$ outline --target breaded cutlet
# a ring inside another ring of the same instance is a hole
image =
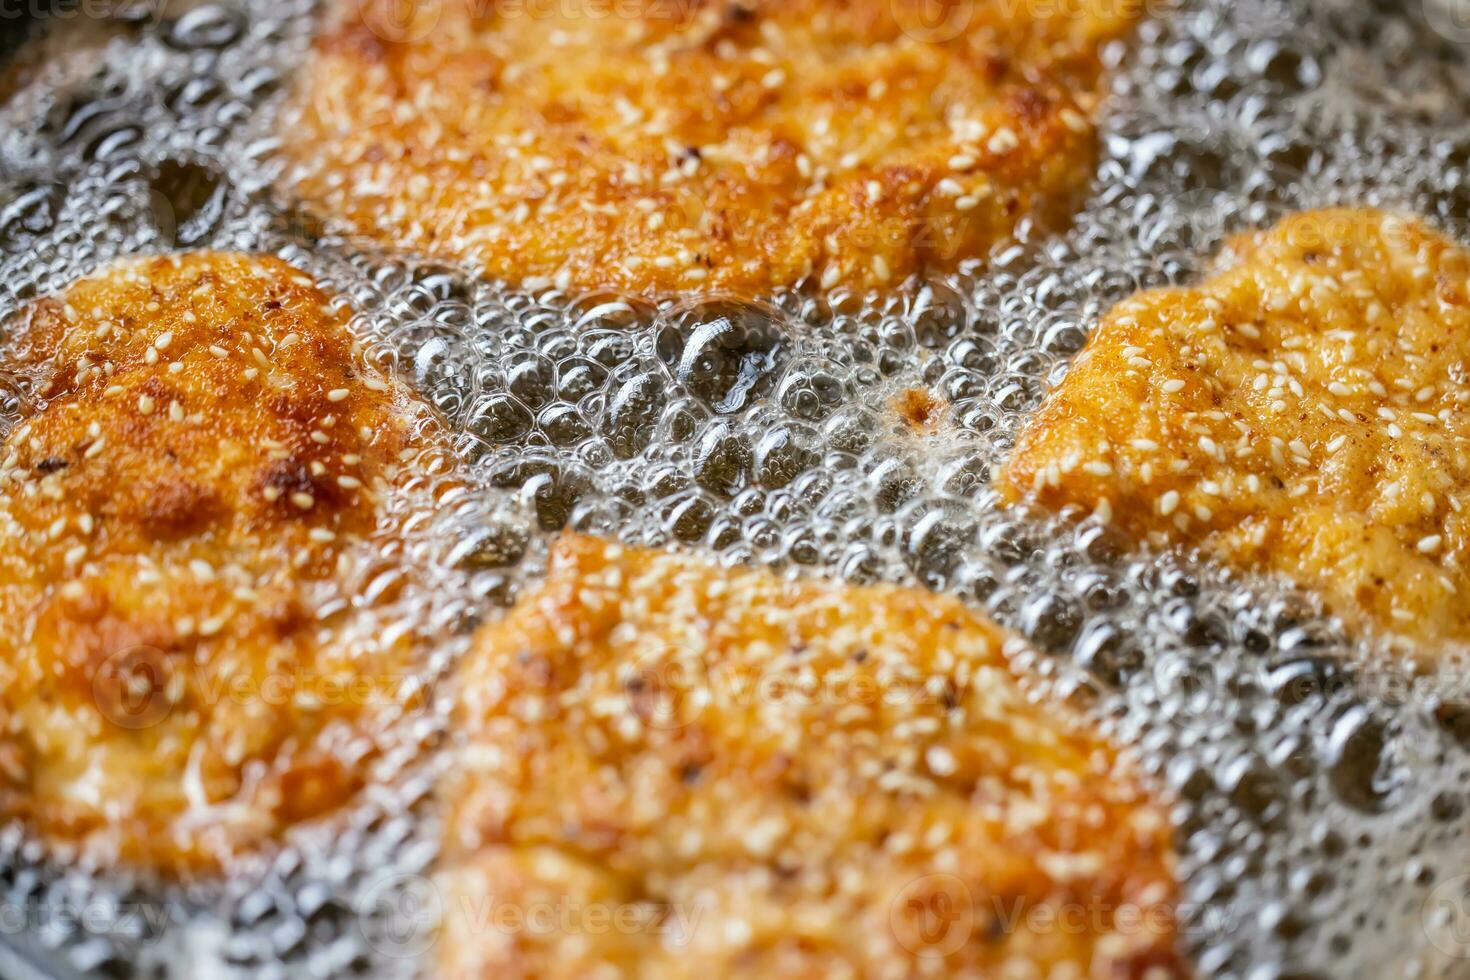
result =
[[[1174,881],[1169,819],[1112,745],[1070,712],[1027,696],[1002,649],[1008,635],[955,600],[913,589],[785,580],[764,570],[728,569],[682,554],[633,549],[573,535],[556,544],[547,579],[502,620],[482,629],[459,680],[457,725],[465,742],[443,790],[447,812],[440,884],[444,914],[437,956],[445,978],[952,976],[1177,977],[1186,972],[1174,953]]]
[[[426,477],[406,463],[435,439],[436,422],[396,382],[364,366],[347,327],[348,311],[323,293],[307,275],[272,257],[203,253],[121,261],[27,306],[11,326],[5,370],[29,391],[22,414],[0,447],[0,777],[0,813],[21,819],[56,849],[168,873],[209,872],[275,839],[285,828],[340,807],[367,778],[376,742],[417,698],[411,672],[416,647],[414,629],[374,619],[413,574],[384,512],[389,496],[424,493]]]
[[[859,288],[895,286],[912,273],[947,270],[1009,238],[1023,219],[1054,227],[1067,223],[1093,175],[1104,44],[1126,35],[1142,10],[1139,0],[1029,4],[989,0],[771,0],[611,3],[600,0],[505,4],[463,0],[342,0],[332,7],[279,130],[289,168],[287,193],[313,214],[387,244],[469,261],[490,277],[533,286],[545,284],[663,294],[722,288],[749,295],[800,282]]]
[[[1148,541],[1194,548],[1241,569],[1278,573],[1321,594],[1336,614],[1409,639],[1424,654],[1470,641],[1470,430],[1470,252],[1413,218],[1372,210],[1337,209],[1296,214],[1267,230],[1232,238],[1220,269],[1194,287],[1147,291],[1118,305],[1103,319],[1067,375],[1029,422],[1000,478],[1009,499],[1095,514]]]

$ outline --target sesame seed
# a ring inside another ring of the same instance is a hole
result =
[[[987,148],[991,153],[999,155],[1007,153],[1017,148],[1020,144],[1018,137],[1010,128],[1002,127],[991,136],[987,143]]]
[[[958,764],[952,752],[947,748],[941,745],[932,745],[926,750],[925,761],[927,766],[934,775],[944,777],[951,775],[958,770]]]
[[[1086,119],[1083,115],[1070,107],[1066,107],[1061,110],[1059,117],[1067,128],[1078,134],[1086,134],[1091,128]]]

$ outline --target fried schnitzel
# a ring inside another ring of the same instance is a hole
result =
[[[805,280],[821,286],[883,287],[926,269],[948,269],[1008,238],[1024,218],[1049,226],[1066,223],[1093,175],[1103,44],[1128,33],[1142,0],[1026,4],[989,0],[768,0],[614,3],[598,0],[494,5],[467,0],[341,0],[331,13],[281,128],[293,194],[311,211],[388,244],[468,260],[495,279],[660,293],[722,288],[752,295]]]
[[[459,718],[467,743],[448,785],[441,968],[447,977],[959,976],[1173,977],[1185,973],[1173,953],[1175,893],[1168,819],[1109,744],[1060,710],[1027,698],[1002,653],[1003,631],[952,599],[910,589],[785,581],[766,571],[726,569],[689,557],[566,537],[556,545],[547,582],[479,635],[461,678]],[[518,923],[503,922],[503,907],[526,913]]]
[[[1470,346],[1470,253],[1416,220],[1377,211],[1340,209],[1297,214],[1270,230],[1236,237],[1223,268],[1196,287],[1143,292],[1107,314],[1070,370],[1024,431],[999,483],[1010,499],[1099,513],[1135,535],[1193,547],[1240,568],[1280,573],[1322,594],[1336,613],[1411,639],[1426,651],[1470,640],[1470,575],[1470,427],[1467,364]]]
[[[384,519],[387,497],[422,492],[422,478],[400,464],[431,442],[435,423],[395,382],[364,366],[346,326],[348,314],[302,273],[273,257],[204,253],[122,261],[28,306],[13,325],[6,371],[21,379],[32,397],[0,449],[0,699],[0,813],[24,819],[56,848],[166,872],[210,871],[275,837],[288,826],[337,808],[367,779],[375,741],[417,697],[410,670],[415,649],[413,630],[381,620],[409,574],[395,533]]]

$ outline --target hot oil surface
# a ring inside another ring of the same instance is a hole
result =
[[[57,19],[40,79],[13,97],[0,127],[0,312],[6,313],[119,255],[201,246],[276,251],[352,303],[368,359],[393,367],[449,420],[473,487],[445,513],[397,515],[442,567],[441,586],[411,613],[443,636],[437,662],[452,660],[466,630],[535,578],[547,538],[564,525],[647,545],[686,544],[720,557],[812,574],[917,583],[958,594],[1034,640],[1047,682],[1137,747],[1148,768],[1175,796],[1189,942],[1205,975],[1228,977],[1470,975],[1453,936],[1465,920],[1470,753],[1462,665],[1420,682],[1373,663],[1366,642],[1346,636],[1301,596],[1174,557],[1132,554],[1106,527],[1048,523],[999,507],[989,481],[1024,421],[1108,306],[1142,287],[1187,281],[1205,269],[1226,233],[1305,207],[1354,202],[1418,210],[1461,239],[1467,236],[1470,68],[1455,43],[1469,40],[1440,6],[1206,1],[1157,12],[1120,63],[1094,196],[1070,234],[1002,248],[986,268],[895,297],[777,295],[762,303],[710,298],[661,305],[630,297],[506,291],[451,265],[354,247],[279,204],[272,136],[281,91],[306,51],[313,11],[294,2],[122,9],[110,20]],[[423,804],[439,764],[438,717],[430,717],[407,773],[331,832],[309,833],[283,855],[216,888],[161,891],[48,861],[15,829],[0,838],[6,899],[36,916],[29,934],[55,963],[127,973],[133,961],[181,975],[304,976],[413,971],[432,940],[416,922],[438,831]],[[0,418],[13,423],[29,393],[0,373]],[[115,908],[87,924],[67,910]],[[899,406],[926,404],[919,426]]]

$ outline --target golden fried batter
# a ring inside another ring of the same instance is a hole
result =
[[[1418,641],[1423,650],[1470,640],[1470,508],[1470,427],[1467,358],[1470,354],[1470,254],[1415,220],[1368,210],[1332,210],[1294,215],[1272,230],[1233,239],[1230,264],[1195,288],[1150,291],[1120,304],[1106,317],[1071,370],[1028,426],[1001,478],[1009,497],[1098,511],[1136,535],[1193,546],[1239,567],[1279,572],[1322,593],[1335,611]]]
[[[903,390],[890,401],[890,405],[909,431],[922,434],[933,433],[944,423],[949,408],[944,400],[925,387],[912,387]]]
[[[720,287],[750,294],[809,278],[825,287],[889,285],[924,267],[943,268],[984,253],[1028,215],[1050,226],[1065,222],[1092,176],[1101,45],[1128,32],[1142,0],[1032,4],[985,0],[708,0],[630,3],[584,0],[506,4],[459,0],[340,0],[282,129],[297,194],[311,210],[342,220],[353,231],[398,245],[466,259],[503,280],[661,292]]]
[[[30,381],[37,397],[0,448],[0,772],[0,813],[26,818],[47,840],[101,857],[169,871],[209,870],[296,822],[339,806],[366,779],[372,739],[414,696],[406,671],[415,648],[408,631],[363,629],[364,591],[388,601],[405,576],[389,541],[375,540],[376,565],[364,560],[389,495],[413,492],[398,466],[434,423],[393,383],[362,366],[346,328],[346,315],[303,274],[274,258],[199,254],[121,262],[24,311],[8,368]]]
[[[469,743],[449,789],[441,966],[447,978],[950,976],[1172,977],[1184,972],[1173,952],[1173,881],[1168,822],[1108,744],[1023,694],[1002,653],[1003,632],[953,600],[909,589],[784,581],[764,571],[726,570],[689,558],[569,537],[557,544],[546,584],[479,636],[462,678],[460,719]]]

